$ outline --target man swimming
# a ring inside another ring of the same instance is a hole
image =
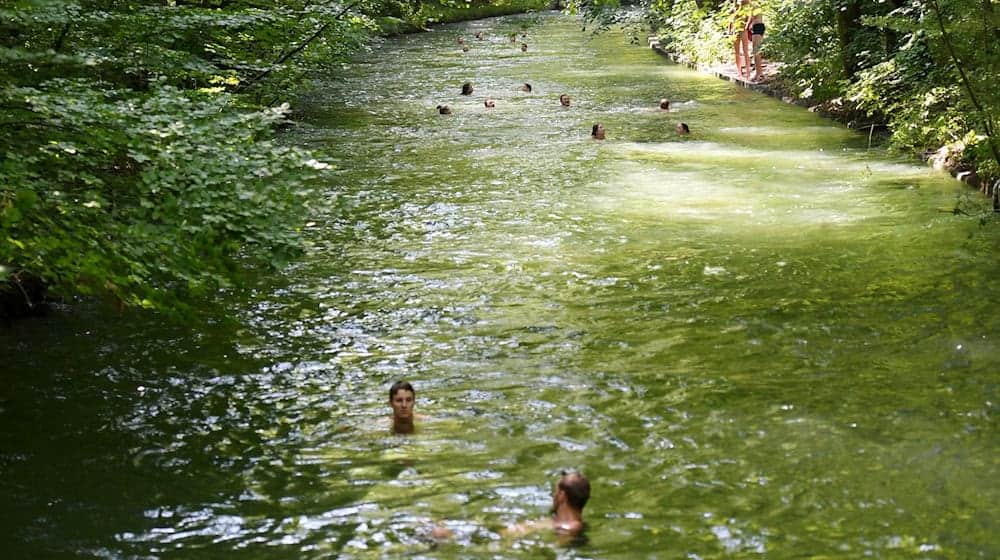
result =
[[[659,102],[659,107],[661,110],[665,110],[669,111],[670,107],[670,102],[667,98],[662,98]]]
[[[561,94],[559,98],[559,99],[561,106],[565,107],[569,107],[570,105],[570,97],[566,94]]]
[[[415,391],[413,387],[409,382],[400,380],[393,384],[389,390],[389,403],[393,412],[393,432],[397,434],[412,434],[415,430],[415,425],[414,421],[417,416],[414,411],[415,401]]]
[[[591,132],[592,139],[599,140],[605,140],[605,129],[602,123],[595,123],[592,128],[592,134]]]
[[[582,512],[590,496],[590,484],[587,478],[581,473],[563,471],[553,493],[552,515],[551,519],[545,519],[528,522],[509,527],[502,533],[508,536],[519,537],[537,531],[551,528],[559,535],[565,537],[574,537],[580,534],[584,528]]]

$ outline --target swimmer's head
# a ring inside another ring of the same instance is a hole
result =
[[[605,129],[602,123],[597,123],[593,125],[591,135],[593,139],[601,140],[605,139]]]
[[[554,507],[558,508],[558,502],[562,499],[571,507],[581,512],[590,498],[590,485],[588,479],[581,473],[571,472],[573,473],[563,473],[556,486],[554,497]]]
[[[393,384],[389,390],[389,403],[393,410],[393,417],[395,421],[412,422],[414,413],[415,393],[413,386],[409,382],[400,380]]]
[[[662,98],[659,102],[659,108],[663,110],[669,110],[670,108],[670,102],[667,98]]]
[[[464,95],[471,95],[473,92],[473,84],[470,82],[464,82],[461,89],[461,94]]]
[[[447,105],[439,105],[436,107],[439,113],[443,115],[447,115],[451,114],[451,110],[449,106]]]
[[[522,52],[527,52],[528,48],[528,47],[527,43],[522,43],[520,48]]]
[[[465,52],[469,52],[470,48],[468,45],[464,45],[462,48],[462,51]]]
[[[495,101],[491,98],[486,98],[484,101],[484,106],[487,108],[494,108],[495,106]]]
[[[677,134],[682,135],[686,135],[690,134],[690,130],[689,126],[685,123],[682,122],[677,124],[676,129]]]
[[[525,83],[521,86],[520,90],[524,92],[531,93],[533,88],[531,84],[529,83]]]
[[[566,94],[562,94],[559,98],[560,104],[564,107],[569,107],[570,105],[570,97]]]

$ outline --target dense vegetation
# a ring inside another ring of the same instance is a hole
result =
[[[118,305],[176,311],[234,281],[247,267],[276,266],[299,249],[299,229],[310,201],[310,184],[329,167],[311,154],[276,141],[275,133],[292,114],[291,102],[309,72],[346,59],[387,28],[421,28],[430,22],[544,7],[539,0],[470,3],[451,0],[341,0],[328,2],[305,0],[20,0],[0,5],[0,315],[33,309],[46,290],[55,296],[99,295]]]
[[[986,191],[1000,175],[1000,141],[997,137],[1000,114],[1000,3],[995,0],[754,0],[768,27],[763,46],[765,58],[781,64],[780,87],[794,95],[853,118],[856,124],[883,127],[896,148],[926,155],[937,153],[952,168],[977,168]],[[709,64],[732,60],[730,26],[733,0],[647,0],[630,12],[620,12],[618,0],[581,0],[572,4],[597,24],[634,21],[660,35],[661,43],[696,63]]]

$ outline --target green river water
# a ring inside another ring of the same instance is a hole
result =
[[[0,330],[4,364],[0,384],[0,542],[6,558],[89,557],[122,558],[995,558],[1000,556],[1000,439],[997,428],[1000,369],[1000,225],[948,212],[959,202],[973,214],[986,204],[948,176],[868,147],[868,139],[809,112],[672,64],[614,32],[593,37],[564,15],[535,15],[470,22],[391,40],[315,81],[289,141],[311,147],[337,168],[310,218],[307,254],[280,275],[253,279],[194,329],[84,305]],[[545,515],[558,471],[580,468],[593,482],[584,540],[565,547],[545,532],[513,540],[500,535],[503,526]],[[430,416],[410,438],[387,434],[387,386],[400,377],[415,383],[419,411]],[[427,535],[433,525],[451,528],[454,539],[434,544]],[[527,54],[507,43],[507,33],[526,31]],[[606,141],[589,140],[594,122],[607,126]],[[653,110],[661,96],[675,101],[671,113]],[[678,121],[690,123],[691,137],[673,134]],[[473,97],[458,95],[464,81],[476,84]],[[559,107],[558,94],[571,95],[572,107]]]

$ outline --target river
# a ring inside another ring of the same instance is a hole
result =
[[[868,138],[804,110],[675,65],[613,32],[593,36],[570,17],[544,13],[471,22],[389,40],[313,82],[288,141],[314,149],[336,167],[311,210],[306,254],[279,275],[261,275],[223,295],[223,309],[206,311],[194,327],[84,304],[0,330],[5,363],[0,381],[0,535],[7,557],[262,558],[541,558],[991,558],[1000,556],[1000,439],[997,428],[1000,369],[1000,226],[977,217],[987,203],[946,175],[868,145]],[[584,539],[567,547],[545,532],[514,540],[500,534],[504,526],[547,514],[554,482],[561,469],[581,469],[593,484]],[[400,377],[416,385],[418,411],[429,416],[412,437],[387,434],[387,389]],[[455,537],[439,544],[427,537],[430,526],[448,527]],[[509,33],[526,33],[527,53],[508,42]],[[606,141],[589,139],[597,121],[607,127]],[[674,101],[669,113],[655,108],[662,96]],[[681,120],[693,130],[686,138],[673,132]],[[475,85],[472,97],[458,94],[466,80]]]

